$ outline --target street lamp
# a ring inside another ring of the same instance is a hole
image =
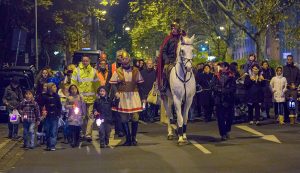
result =
[[[125,27],[125,31],[130,31],[130,27],[126,26],[128,27]]]
[[[208,44],[208,41],[205,41],[205,44]]]
[[[36,69],[38,69],[39,62],[38,59],[38,40],[37,25],[37,0],[35,0],[35,53],[36,65]]]
[[[225,30],[225,27],[221,26],[220,25],[220,30],[223,31]]]
[[[107,11],[105,10],[103,11],[101,11],[102,16],[103,15],[106,15],[107,13]]]

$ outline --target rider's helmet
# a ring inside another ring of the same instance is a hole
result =
[[[171,29],[175,28],[179,30],[180,30],[180,20],[179,19],[175,19],[171,24],[171,26],[170,24]]]

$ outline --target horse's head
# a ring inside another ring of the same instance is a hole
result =
[[[193,50],[194,49],[193,47],[194,35],[190,38],[186,36],[181,36],[181,38],[178,44],[177,53],[177,62],[182,63],[184,66],[186,70],[190,72],[192,70],[192,66]]]

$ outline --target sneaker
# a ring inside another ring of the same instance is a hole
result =
[[[53,151],[56,151],[56,148],[52,148],[49,150]]]
[[[249,124],[252,125],[254,124],[254,121],[250,121]]]

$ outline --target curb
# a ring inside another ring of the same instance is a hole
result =
[[[0,160],[4,158],[18,143],[22,141],[22,140],[21,136],[18,140],[9,140],[4,146],[0,148]]]

